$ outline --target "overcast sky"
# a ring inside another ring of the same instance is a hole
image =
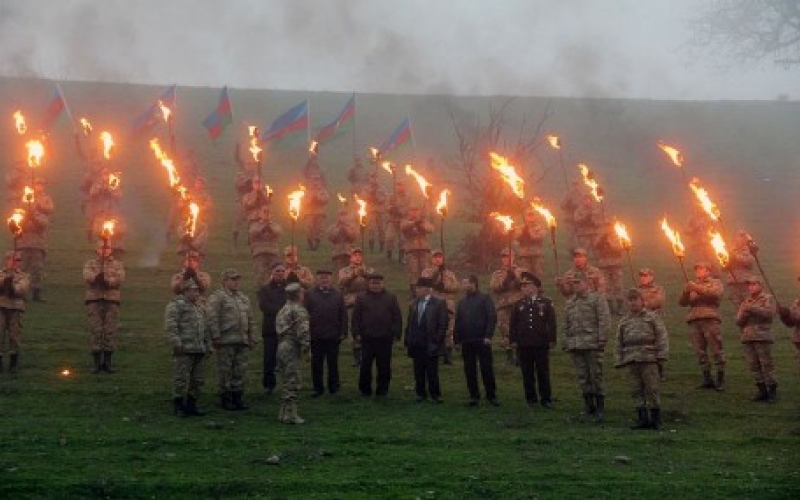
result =
[[[0,0],[0,74],[61,79],[211,86],[401,93],[618,97],[665,99],[773,99],[782,94],[795,98],[800,95],[798,71],[770,65],[721,71],[702,61],[689,61],[687,21],[697,0],[153,0]]]

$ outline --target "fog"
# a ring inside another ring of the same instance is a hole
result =
[[[423,94],[486,95],[519,95],[706,100],[727,99],[774,99],[781,95],[795,97],[798,79],[796,72],[772,64],[716,71],[708,61],[692,59],[687,22],[697,4],[696,0],[496,0],[292,0],[169,0],[0,0],[0,75],[79,80],[257,88]]]

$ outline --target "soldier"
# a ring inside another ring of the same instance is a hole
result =
[[[317,281],[316,286],[309,290],[305,296],[305,303],[310,319],[310,332],[313,390],[312,397],[320,397],[324,392],[323,373],[326,362],[328,367],[328,389],[331,395],[338,393],[340,388],[338,364],[340,342],[347,337],[348,327],[348,317],[347,310],[342,293],[332,288],[332,271],[321,269],[316,271]]]
[[[303,289],[299,283],[290,283],[286,288],[287,303],[279,312],[276,321],[276,329],[279,340],[277,359],[277,370],[281,377],[283,385],[283,394],[279,410],[278,420],[283,423],[292,424],[302,424],[306,421],[297,414],[297,401],[300,388],[301,358],[302,354],[307,352],[309,344],[309,316],[302,304],[303,298]]]
[[[183,257],[189,252],[196,252],[201,260],[205,258],[209,236],[207,222],[202,218],[198,218],[195,224],[194,231],[190,232],[188,226],[184,226],[185,230],[179,240],[176,254]]]
[[[656,314],[662,318],[662,309],[665,303],[665,292],[663,287],[655,283],[654,272],[648,268],[641,268],[638,273],[639,279],[638,291],[641,293],[645,309]],[[662,382],[666,380],[665,369],[665,361],[659,360],[658,365],[659,378]]]
[[[263,205],[258,218],[250,222],[248,231],[249,235],[249,241],[257,286],[260,286],[268,279],[271,268],[278,259],[278,244],[282,231],[282,227],[272,220],[271,213],[269,205]]]
[[[234,223],[232,235],[234,245],[238,244],[239,235],[242,229],[247,230],[248,221],[247,212],[244,207],[244,197],[253,190],[253,186],[254,178],[257,182],[259,191],[261,189],[260,182],[259,166],[256,161],[250,158],[246,161],[241,158],[240,149],[240,144],[237,142],[235,146],[234,155],[234,160],[238,167],[238,171],[235,178],[235,188],[237,195],[237,210]]]
[[[601,294],[590,290],[588,276],[581,272],[575,272],[570,279],[574,293],[567,300],[565,308],[565,325],[564,350],[570,353],[575,366],[578,384],[583,396],[586,414],[595,417],[597,422],[602,422],[604,418],[605,393],[603,387],[603,355],[608,335],[609,321],[609,314],[607,302]]]
[[[510,342],[517,352],[522,375],[524,391],[528,406],[534,408],[539,400],[537,396],[537,378],[541,404],[544,408],[553,409],[550,377],[550,349],[555,347],[557,338],[557,323],[555,310],[551,300],[541,295],[541,282],[538,277],[528,272],[523,272],[520,280],[523,296],[512,306],[509,323]]]
[[[328,239],[333,245],[332,257],[331,259],[334,265],[338,269],[348,265],[350,258],[350,251],[355,242],[358,235],[358,231],[357,226],[347,208],[344,207],[339,210],[338,219],[328,230]]]
[[[431,295],[433,282],[430,278],[420,277],[415,286],[416,300],[409,305],[405,331],[405,339],[404,343],[407,349],[408,356],[412,358],[417,402],[422,402],[426,400],[429,393],[434,403],[442,404],[440,383],[438,372],[438,360],[444,351],[445,338],[448,327],[448,315],[445,302]]]
[[[395,183],[395,190],[389,199],[388,212],[388,219],[385,232],[386,238],[385,245],[387,260],[391,261],[396,242],[399,252],[399,262],[404,262],[404,244],[401,229],[401,223],[406,217],[408,206],[408,200],[406,195],[405,184],[399,181]]]
[[[0,292],[0,330],[0,374],[3,370],[3,355],[8,352],[9,358],[9,373],[16,373],[18,365],[22,319],[25,309],[25,298],[29,285],[28,275],[20,269],[21,257],[18,252],[10,251],[5,253],[5,265],[1,275],[2,281]]]
[[[239,282],[241,275],[234,269],[224,269],[222,276],[222,287],[211,294],[208,301],[209,327],[214,346],[217,353],[219,388],[222,407],[227,410],[246,410],[248,407],[243,400],[244,385],[249,351],[256,345],[255,332],[255,323],[248,296],[239,290]]]
[[[509,339],[509,324],[512,306],[522,297],[521,274],[528,270],[515,265],[513,249],[505,248],[501,252],[501,268],[493,272],[490,282],[490,287],[496,296],[498,325],[502,336],[502,346],[506,353],[507,363],[516,366],[519,364],[515,358],[515,352],[512,348]]]
[[[637,289],[630,289],[627,294],[628,313],[621,318],[617,327],[615,351],[615,368],[628,367],[628,377],[631,383],[631,394],[635,402],[638,417],[637,422],[631,429],[660,429],[662,425],[660,409],[660,381],[657,367],[668,359],[669,346],[666,328],[659,315],[645,308],[643,294]]]
[[[177,295],[182,294],[186,287],[186,283],[192,279],[194,283],[199,289],[200,295],[200,303],[205,304],[207,294],[211,287],[211,276],[206,272],[200,270],[200,253],[193,251],[186,252],[182,270],[172,276],[170,284],[172,292]]]
[[[585,195],[588,194],[587,188],[584,183],[578,180],[573,180],[570,184],[570,188],[563,199],[560,206],[564,214],[564,220],[567,225],[572,226],[571,230],[574,244],[575,226],[575,211],[582,202]]]
[[[791,308],[784,306],[779,306],[778,309],[781,321],[788,327],[794,329],[791,339],[793,345],[798,367],[800,370],[800,299],[798,299],[792,304]],[[800,276],[797,280],[800,281]]]
[[[705,212],[693,205],[693,208],[684,231],[687,243],[687,252],[692,255],[695,255],[697,259],[707,262],[711,267],[712,276],[717,272],[712,263],[715,261],[715,253],[713,248],[710,243],[708,235],[710,231],[716,229],[716,224]]]
[[[363,251],[359,248],[353,248],[350,252],[350,260],[348,266],[343,268],[338,271],[338,286],[344,295],[344,299],[348,314],[348,324],[352,323],[352,314],[356,301],[357,294],[367,291],[367,276],[374,274],[375,270],[363,264]],[[358,366],[361,361],[361,345],[360,340],[353,335],[352,357],[353,355],[352,366]]]
[[[605,296],[608,302],[611,314],[616,315],[623,314],[623,248],[619,238],[611,222],[602,225],[602,232],[594,240],[595,253],[598,258],[598,267],[603,273],[605,280]]]
[[[752,274],[755,263],[755,258],[751,252],[752,238],[746,231],[740,229],[737,233],[734,245],[731,247],[729,262],[727,267],[728,273],[726,284],[730,297],[734,304],[737,308],[750,296],[749,285],[746,281],[747,277]]]
[[[692,345],[703,373],[703,381],[699,388],[710,389],[714,388],[718,391],[724,391],[724,375],[726,360],[722,343],[721,320],[719,312],[720,301],[723,295],[723,286],[720,280],[711,277],[712,270],[710,265],[705,261],[698,261],[694,266],[696,280],[687,283],[678,303],[683,307],[689,307],[687,322],[689,326]],[[710,365],[707,352],[710,347],[713,354],[717,368],[717,379],[716,384],[711,376]]]
[[[354,163],[348,171],[347,178],[350,184],[352,193],[354,194],[361,193],[368,180],[368,174],[367,170],[364,166],[361,157],[355,156]]]
[[[602,272],[598,268],[591,265],[588,262],[586,249],[582,247],[575,247],[572,252],[573,262],[573,267],[569,269],[560,277],[556,278],[556,285],[564,297],[569,298],[573,293],[571,286],[571,277],[577,273],[581,273],[586,274],[590,291],[605,295],[605,280]]]
[[[315,251],[319,248],[321,241],[323,226],[325,219],[326,207],[329,201],[330,196],[320,176],[316,174],[313,175],[308,189],[305,195],[302,199],[303,208],[301,213],[306,225],[308,249]]]
[[[379,252],[383,252],[385,243],[386,211],[387,196],[384,190],[380,185],[378,181],[377,174],[373,172],[369,176],[369,183],[362,196],[367,203],[370,210],[369,216],[367,219],[368,243],[371,254],[374,252],[375,242],[377,239]]]
[[[119,178],[106,167],[101,167],[95,174],[92,179],[88,194],[86,209],[87,223],[86,227],[87,233],[87,241],[92,241],[94,238],[92,231],[95,221],[99,214],[113,212],[118,212],[122,194],[122,190],[119,184]]]
[[[166,308],[165,315],[165,329],[167,333],[167,340],[171,348],[174,362],[173,377],[173,401],[174,413],[178,416],[200,416],[207,413],[197,407],[197,401],[204,382],[207,355],[211,351],[212,343],[208,328],[207,312],[200,302],[201,292],[199,284],[192,277],[184,281],[182,293],[173,298]]]
[[[445,351],[443,363],[446,365],[452,365],[452,353],[454,345],[453,337],[455,306],[455,299],[460,289],[460,285],[454,272],[445,267],[444,256],[443,252],[437,248],[431,255],[431,265],[422,271],[421,276],[432,280],[433,296],[437,298],[445,301],[448,313],[448,327],[445,340]]]
[[[128,231],[127,225],[122,217],[118,213],[101,211],[97,213],[94,221],[93,230],[93,234],[100,235],[104,233],[105,226],[110,223],[112,226],[108,243],[112,249],[112,255],[121,260],[125,253],[125,241]]]
[[[516,230],[515,239],[518,245],[518,250],[516,261],[518,265],[529,270],[536,276],[541,279],[544,272],[544,247],[545,229],[538,212],[529,206],[525,211],[524,216],[524,224]]]
[[[298,250],[296,246],[286,246],[284,249],[284,264],[286,271],[287,282],[296,282],[300,283],[304,290],[305,290],[313,286],[314,278],[309,268],[306,267],[299,264]]]
[[[585,194],[581,202],[575,210],[574,213],[575,235],[579,245],[585,248],[591,249],[594,241],[602,229],[603,221],[603,216],[600,204],[589,194]]]
[[[22,231],[18,238],[16,246],[20,253],[22,260],[21,269],[29,275],[33,298],[34,302],[42,302],[42,284],[45,272],[45,263],[47,251],[47,242],[50,217],[55,209],[51,198],[44,190],[44,181],[38,178],[34,183],[33,199],[27,202],[25,208],[25,215],[22,222]]]
[[[777,382],[775,378],[775,369],[772,354],[772,345],[774,341],[772,331],[772,324],[777,308],[774,298],[770,294],[764,293],[762,281],[758,275],[751,275],[744,278],[750,292],[749,296],[739,306],[736,317],[736,324],[742,329],[741,340],[749,369],[753,373],[758,391],[752,399],[754,401],[773,401],[777,394]]]
[[[111,362],[112,355],[115,350],[115,336],[119,326],[119,312],[121,301],[121,295],[120,288],[125,279],[125,272],[123,263],[112,255],[112,249],[105,241],[99,241],[97,247],[97,257],[88,260],[83,267],[83,277],[87,287],[85,295],[85,302],[87,307],[88,323],[91,336],[91,349],[93,360],[92,374],[102,371],[112,374],[116,371]]]
[[[250,191],[242,196],[241,206],[244,212],[244,216],[248,225],[261,217],[262,209],[264,206],[268,206],[271,202],[269,194],[265,190],[260,176],[256,175],[251,179],[250,187]]]
[[[430,257],[430,245],[427,238],[433,232],[434,228],[433,224],[421,213],[421,209],[415,206],[408,209],[408,216],[401,224],[401,230],[403,237],[410,297],[413,297],[413,287],[419,277]]]

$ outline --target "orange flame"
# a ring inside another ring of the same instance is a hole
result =
[[[190,202],[189,207],[189,216],[186,225],[186,234],[191,237],[194,237],[196,230],[197,221],[199,216],[200,210],[199,205],[194,202]]]
[[[158,106],[159,106],[163,116],[165,123],[169,123],[169,122],[171,118],[172,110],[167,106],[160,100],[158,102]]]
[[[101,232],[101,238],[106,241],[110,239],[114,235],[116,223],[115,219],[111,219],[103,222]]]
[[[104,152],[104,156],[106,159],[110,159],[111,150],[115,144],[112,135],[108,131],[104,131],[100,133],[100,138],[103,143]]]
[[[444,189],[440,194],[437,204],[435,208],[436,212],[442,217],[446,217],[448,208],[447,203],[447,198],[451,193],[448,189]]]
[[[31,187],[27,186],[24,186],[23,191],[23,195],[22,199],[23,203],[33,203],[35,200],[34,195],[34,191]]]
[[[119,188],[121,180],[120,176],[120,172],[113,172],[109,173],[108,180],[108,185],[109,189],[114,190]]]
[[[23,135],[26,133],[27,129],[25,118],[21,111],[18,110],[14,112],[13,116],[15,123],[16,128],[19,135]]]
[[[366,224],[367,209],[366,211],[367,204],[365,200],[361,199],[358,195],[354,195],[355,199],[359,206],[358,212],[359,220],[359,225],[365,228]]]
[[[369,148],[371,154],[373,158],[373,160],[378,160],[380,157],[381,156],[380,151],[379,149],[372,147]]]
[[[508,215],[501,214],[497,212],[492,212],[489,216],[503,224],[506,234],[513,230],[514,225],[514,221],[512,217]]]
[[[621,246],[626,250],[631,248],[631,240],[625,225],[617,221],[614,225],[614,229],[619,239]]]
[[[301,201],[305,194],[305,187],[302,185],[300,185],[298,190],[292,192],[288,195],[289,203],[289,214],[292,219],[296,222],[300,214]]]
[[[389,174],[394,175],[395,171],[394,166],[389,161],[385,161],[381,163],[382,168],[388,172]]]
[[[673,147],[668,145],[662,141],[658,141],[657,145],[661,149],[669,156],[672,162],[675,166],[680,167],[683,165],[683,156],[681,152],[677,149]]]
[[[531,203],[531,207],[544,217],[547,223],[548,227],[552,229],[556,227],[556,220],[550,211],[541,204],[541,200],[535,197]]]
[[[594,173],[584,164],[579,164],[578,166],[581,171],[585,185],[589,188],[592,195],[597,202],[602,202],[603,198],[602,189],[594,177]]]
[[[337,191],[337,197],[340,203],[345,204],[347,201],[347,199],[339,193]]]
[[[685,254],[685,248],[681,241],[680,234],[676,231],[671,228],[668,223],[666,217],[661,220],[661,227],[667,237],[671,243],[674,255],[679,258],[683,258]]]
[[[161,148],[158,139],[155,138],[150,140],[150,146],[156,157],[161,163],[162,166],[167,170],[169,177],[170,187],[174,187],[180,185],[180,178],[178,174],[173,161]]]
[[[28,164],[31,168],[40,166],[41,160],[45,153],[44,147],[41,141],[37,140],[27,141],[26,145],[28,157]]]
[[[93,131],[92,126],[90,122],[84,117],[83,117],[79,119],[84,135],[88,136]]]
[[[714,231],[710,231],[709,234],[710,242],[715,252],[718,261],[722,267],[727,267],[729,260],[729,255],[724,241],[722,237],[718,232]]]
[[[265,184],[265,193],[270,200],[273,194],[273,189],[267,184]]]
[[[248,126],[249,142],[249,150],[255,162],[259,162],[261,157],[261,153],[263,150],[259,144],[259,130],[257,126]]]
[[[405,165],[405,173],[414,177],[416,180],[424,197],[429,199],[429,190],[432,186],[424,177],[413,169],[410,165]]]
[[[71,375],[71,371],[69,369],[65,369],[61,371],[61,375],[67,377]]]
[[[558,136],[552,135],[548,135],[547,138],[548,142],[550,143],[551,147],[557,150],[561,150],[561,144],[560,139]]]
[[[690,183],[690,187],[697,198],[702,208],[714,221],[718,221],[721,216],[721,212],[715,203],[710,198],[707,191],[699,184],[699,180],[694,177]]]
[[[508,160],[504,157],[494,152],[490,152],[491,164],[492,168],[498,171],[504,180],[511,188],[515,195],[521,199],[524,199],[524,181],[517,173],[514,167],[508,163]]]
[[[8,218],[7,223],[9,229],[14,237],[19,237],[22,233],[22,222],[25,215],[25,211],[21,209],[14,209],[12,215]]]
[[[318,149],[319,143],[315,140],[313,140],[310,145],[309,148],[309,153],[316,155],[318,154]]]

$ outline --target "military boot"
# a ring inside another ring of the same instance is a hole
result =
[[[281,402],[279,406],[278,419],[279,422],[283,423],[285,422],[286,414],[286,410],[285,406],[283,402]]]
[[[236,411],[241,411],[246,410],[250,407],[243,401],[243,391],[234,391],[232,394],[232,401]]]
[[[46,301],[42,298],[41,289],[37,288],[34,288],[32,292],[32,300],[35,302],[44,302]]]
[[[101,357],[102,353],[100,352],[92,352],[93,363],[93,367],[91,371],[91,373],[96,374],[100,372],[101,370],[101,364],[102,366]]]
[[[605,397],[604,395],[595,395],[596,407],[595,419],[597,423],[603,423],[605,415],[604,407]]]
[[[220,395],[221,401],[221,407],[226,410],[230,411],[234,411],[237,409],[233,402],[232,397],[232,392],[228,391],[224,392]]]
[[[204,416],[207,412],[197,407],[197,399],[191,395],[186,398],[185,412],[187,415],[194,416]]]
[[[103,351],[103,362],[100,368],[107,373],[115,373],[116,369],[112,365],[112,358],[113,352],[109,351]]]
[[[724,378],[725,372],[721,370],[717,371],[717,380],[715,386],[715,390],[719,392],[721,392],[725,390],[725,383]]]
[[[594,415],[596,411],[593,395],[588,393],[584,393],[583,396],[585,407],[585,411],[586,415]]]
[[[448,347],[445,351],[444,357],[443,364],[448,365],[452,365],[452,348]]]
[[[295,402],[290,402],[288,405],[284,422],[289,424],[298,425],[304,424],[305,420],[300,417],[297,412],[297,406]]]
[[[179,417],[184,417],[189,416],[184,405],[184,399],[181,397],[173,397],[173,414]]]
[[[352,361],[351,366],[356,367],[360,366],[361,362],[361,349],[353,349],[352,354]]]
[[[777,396],[777,383],[767,384],[767,386],[768,402],[772,402],[776,400]]]
[[[758,402],[767,401],[769,398],[768,390],[766,384],[762,383],[756,384],[757,390],[753,397],[750,400],[754,402]]]
[[[232,234],[232,242],[234,247],[238,246],[239,232],[238,230],[234,230]]]
[[[19,357],[18,353],[12,353],[11,355],[10,353],[9,366],[9,374],[13,374],[17,373],[18,365],[18,361]]]
[[[703,370],[703,380],[701,384],[698,388],[705,389],[711,389],[715,388],[715,385],[709,370]]]
[[[3,365],[3,360],[1,355],[0,358],[0,373],[2,373],[4,368]]]
[[[647,429],[651,427],[651,423],[648,417],[648,413],[646,408],[638,408],[637,411],[638,416],[636,424],[629,427],[632,430],[638,430]]]
[[[656,430],[660,430],[664,427],[661,419],[661,415],[660,408],[652,408],[650,411],[650,424],[652,429]]]
[[[370,253],[374,253],[374,240],[370,239],[368,243]]]
[[[392,249],[389,249],[386,251],[387,261],[391,262],[393,256],[393,252]]]

